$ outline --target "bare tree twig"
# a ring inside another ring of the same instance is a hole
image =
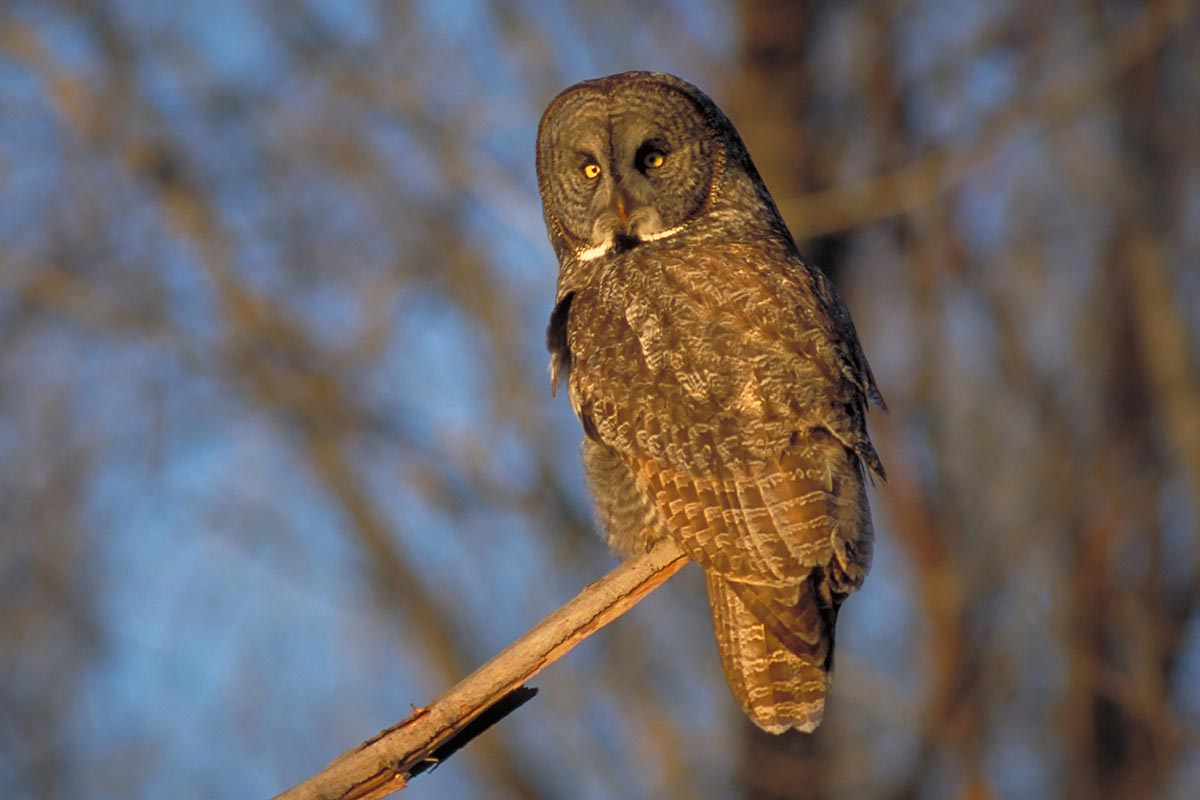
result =
[[[599,629],[618,617],[684,566],[688,560],[671,541],[662,540],[644,555],[625,562],[591,585],[429,706],[415,709],[409,717],[339,757],[322,771],[278,796],[276,800],[367,800],[383,797],[404,787],[413,773],[426,767],[429,758],[473,721]]]
[[[1128,256],[1122,260],[1133,289],[1132,300],[1138,321],[1137,330],[1149,374],[1148,379],[1155,394],[1160,400],[1165,432],[1164,441],[1184,471],[1194,497],[1200,497],[1200,383],[1193,367],[1192,350],[1186,321],[1181,316],[1172,297],[1171,279],[1167,273],[1166,258],[1158,241],[1141,228],[1131,233]]]
[[[1195,5],[1181,0],[1161,0],[1146,7],[1137,21],[1123,26],[1098,45],[1107,56],[1102,68],[1064,70],[1067,74],[1051,85],[1043,95],[1024,95],[995,116],[981,132],[964,148],[945,147],[933,150],[891,171],[825,190],[794,197],[779,197],[779,206],[798,240],[870,223],[922,207],[965,182],[1019,134],[1039,135],[1073,117],[1110,82],[1152,54],[1193,16]],[[1072,64],[1089,63],[1090,50],[1069,60]]]

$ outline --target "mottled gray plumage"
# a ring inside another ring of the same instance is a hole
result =
[[[549,105],[538,130],[537,167],[548,232],[560,264],[556,302],[548,331],[553,385],[565,377],[572,406],[584,426],[583,461],[601,525],[612,547],[625,555],[638,552],[660,537],[670,537],[705,570],[718,646],[728,683],[752,720],[766,731],[813,730],[822,719],[838,606],[862,582],[871,561],[873,534],[864,486],[864,466],[882,479],[885,472],[867,434],[864,416],[868,400],[883,405],[847,310],[823,274],[803,262],[733,125],[706,95],[677,77],[633,71],[580,83],[564,91]]]

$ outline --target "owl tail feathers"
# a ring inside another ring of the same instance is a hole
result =
[[[827,641],[821,618],[792,620],[794,632],[792,639],[812,639],[811,644],[797,653],[785,646],[750,609],[732,583],[717,574],[711,572],[706,576],[717,644],[727,682],[748,716],[760,729],[777,735],[793,728],[809,734],[816,729],[822,720],[829,681],[828,667],[828,651],[832,643]]]

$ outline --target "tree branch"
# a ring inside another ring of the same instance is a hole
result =
[[[278,796],[275,800],[374,800],[403,788],[411,776],[427,768],[435,752],[449,754],[466,742],[461,739],[448,749],[446,745],[479,717],[502,701],[508,702],[495,721],[533,696],[528,691],[516,693],[522,685],[592,634],[618,617],[687,564],[687,559],[673,542],[662,540],[644,555],[626,561],[583,591],[426,708],[416,708],[410,716],[339,757],[324,770]],[[471,730],[472,737],[484,728]]]
[[[1146,6],[1140,17],[1125,24],[1097,45],[1105,56],[1102,67],[1080,70],[1077,65],[1092,63],[1096,57],[1090,48],[1061,61],[1071,66],[1041,94],[1026,93],[994,116],[963,148],[943,147],[929,152],[893,170],[836,187],[799,196],[778,198],[780,209],[797,241],[866,224],[920,208],[965,182],[1019,134],[1040,135],[1074,117],[1105,85],[1157,51],[1166,40],[1191,20],[1195,5],[1181,0],[1160,0]]]

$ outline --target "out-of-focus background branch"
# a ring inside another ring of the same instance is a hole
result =
[[[532,172],[535,122],[555,92],[582,78],[638,67],[676,72],[703,87],[733,116],[802,247],[842,287],[893,413],[870,423],[894,480],[874,495],[880,548],[874,575],[844,610],[838,674],[826,723],[814,737],[761,737],[748,729],[721,682],[701,585],[693,568],[541,677],[539,698],[406,791],[418,797],[613,798],[1196,797],[1200,790],[1200,12],[1189,2],[656,2],[190,2],[13,0],[0,11],[0,676],[0,793],[20,797],[271,796],[445,689],[613,564],[593,530],[576,456],[578,423],[549,395],[542,338],[556,279]]]

